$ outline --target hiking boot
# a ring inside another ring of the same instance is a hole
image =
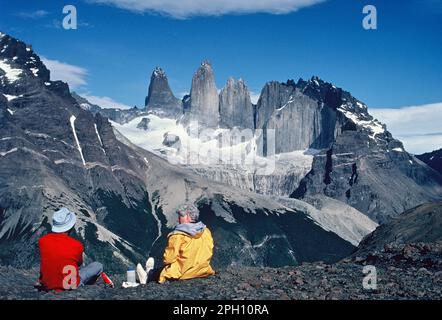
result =
[[[109,278],[105,272],[102,272],[101,275],[102,280],[103,280],[106,285],[112,288],[114,288],[114,284],[110,278]]]
[[[146,262],[145,267],[145,268],[148,275],[149,273],[153,268],[154,270],[154,258],[150,257],[149,257]]]
[[[138,263],[136,268],[136,272],[138,276],[139,282],[144,285],[145,284],[147,283],[148,274],[149,273],[145,271],[141,265],[141,264]]]

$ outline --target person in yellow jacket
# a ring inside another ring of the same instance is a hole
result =
[[[168,236],[168,243],[163,256],[164,267],[161,269],[153,269],[154,263],[153,257],[148,259],[145,270],[138,263],[137,272],[141,284],[145,284],[148,280],[150,281],[158,279],[158,283],[163,283],[169,280],[182,280],[196,278],[207,277],[216,273],[209,264],[213,255],[213,239],[210,231],[202,222],[198,222],[199,212],[195,205],[191,204],[186,204],[181,206],[177,209],[178,219],[178,224],[172,232]]]

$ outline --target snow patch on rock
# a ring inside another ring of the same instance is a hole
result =
[[[30,69],[34,75],[35,77],[39,77],[38,76],[39,69],[34,67],[35,68],[30,68]]]
[[[385,128],[383,124],[376,119],[371,118],[370,120],[361,119],[360,115],[356,114],[350,110],[348,105],[342,104],[337,110],[343,113],[345,117],[349,119],[354,123],[359,126],[371,132],[370,138],[376,141],[376,136],[385,133]],[[357,104],[359,108],[363,108],[366,109],[366,106],[358,102]]]
[[[23,97],[23,95],[16,96],[14,95],[3,94],[9,102],[10,101],[11,101],[20,97]]]
[[[9,65],[6,61],[7,61],[5,58],[4,60],[0,60],[0,69],[2,69],[5,73],[5,75],[7,79],[10,83],[13,83],[20,79],[20,77],[22,74],[23,70],[14,68]]]
[[[76,118],[73,114],[70,118],[70,122],[71,126],[75,141],[76,141],[78,151],[79,151],[82,161],[84,166],[86,166],[86,163],[83,154],[81,146],[79,141],[77,135],[75,127],[75,124]]]
[[[105,149],[104,151],[102,140],[97,128],[97,126],[94,122],[94,126],[95,132],[99,141],[101,148],[104,154],[106,154]]]
[[[19,149],[16,148],[13,148],[5,152],[0,152],[0,156],[4,157],[5,156],[8,154],[15,152]]]

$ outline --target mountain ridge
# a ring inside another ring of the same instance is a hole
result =
[[[426,203],[406,211],[399,216],[391,220],[390,222],[379,227],[373,232],[368,235],[361,241],[355,254],[356,255],[383,249],[387,246],[396,245],[405,245],[413,243],[436,243],[442,241],[442,201],[437,202]]]
[[[284,195],[308,201],[315,195],[320,194],[343,202],[359,210],[378,223],[382,223],[410,208],[422,203],[442,198],[442,175],[429,168],[417,158],[407,152],[401,142],[393,137],[386,126],[370,115],[368,107],[348,92],[315,76],[306,81],[302,79],[283,82],[269,81],[262,90],[257,105],[250,104],[245,82],[237,82],[231,78],[215,100],[214,72],[211,64],[203,62],[195,74],[192,85],[199,84],[193,93],[193,97],[212,97],[210,105],[202,114],[197,111],[205,106],[192,109],[192,94],[183,100],[183,114],[170,118],[184,127],[163,131],[164,136],[170,136],[175,146],[167,145],[179,151],[185,137],[175,131],[188,130],[189,119],[198,120],[201,115],[202,128],[243,130],[253,123],[249,146],[245,152],[250,154],[250,148],[256,148],[256,155],[262,157],[285,157],[292,152],[301,152],[313,155],[311,164],[300,167],[298,157],[277,164],[273,175],[264,175],[237,168],[220,168],[216,166],[194,166],[195,171],[209,179],[264,194],[276,196]],[[147,133],[151,131],[146,121],[150,120],[151,126],[157,126],[149,114],[137,115],[140,127]],[[132,134],[131,125],[127,122],[118,127],[124,134]],[[149,143],[138,137],[139,145],[146,147]],[[385,191],[391,189],[397,190],[395,195]],[[204,84],[206,72],[208,84]],[[384,179],[393,175],[396,179]],[[213,123],[206,126],[208,119]],[[215,108],[219,99],[219,109]],[[316,148],[318,152],[310,152]]]

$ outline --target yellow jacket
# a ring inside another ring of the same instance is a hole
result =
[[[213,254],[213,239],[209,229],[206,226],[203,231],[193,235],[180,231],[175,231],[168,235],[168,244],[163,256],[163,261],[165,266],[162,271],[159,278],[159,282],[163,283],[167,280],[181,280],[194,278],[207,277],[216,273],[209,264]]]

